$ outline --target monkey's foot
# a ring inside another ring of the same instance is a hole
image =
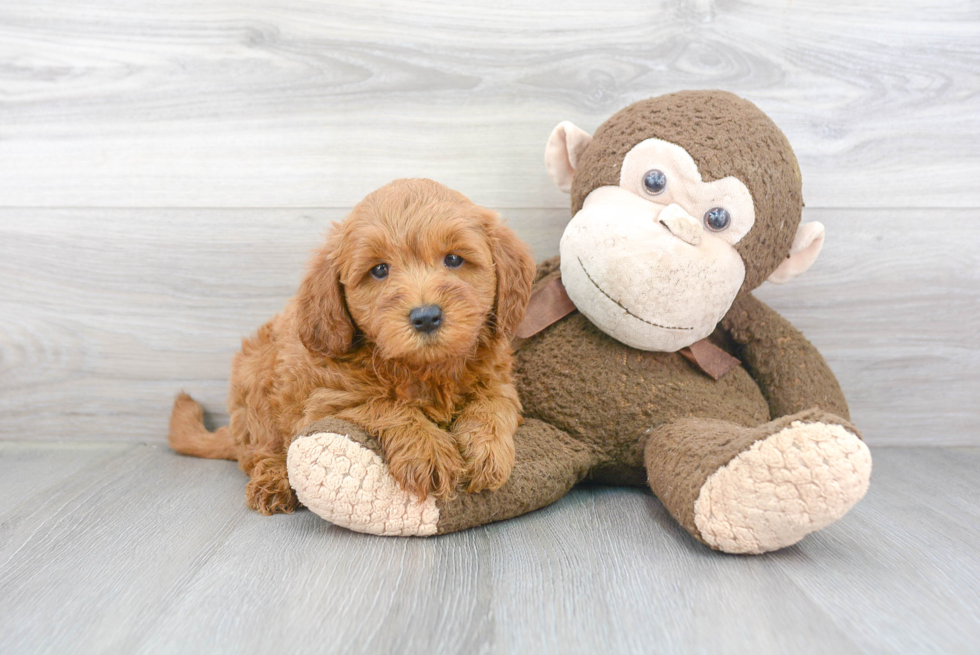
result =
[[[762,553],[793,545],[808,534],[825,527],[843,516],[868,490],[871,470],[870,452],[862,440],[843,426],[831,423],[795,421],[779,431],[757,441],[707,478],[694,505],[694,521],[704,541],[711,547],[730,553]]]
[[[428,536],[436,533],[439,520],[439,510],[432,494],[424,502],[408,493],[395,481],[379,454],[358,441],[373,441],[357,427],[349,430],[313,432],[295,439],[288,450],[287,467],[289,480],[300,501],[313,512],[331,523],[354,531],[385,536]],[[328,429],[341,429],[331,424]],[[323,421],[310,427],[316,429]],[[341,422],[328,418],[333,423]]]
[[[330,522],[354,531],[387,536],[426,536],[453,532],[521,515],[556,501],[581,479],[594,463],[595,453],[556,428],[533,419],[526,420],[515,435],[516,465],[510,479],[499,490],[465,494],[460,488],[452,499],[438,499],[431,493],[424,502],[403,489],[394,478],[382,458],[379,443],[358,426],[336,418],[326,418],[312,424],[290,444],[287,459],[288,478],[299,500],[316,514]]]

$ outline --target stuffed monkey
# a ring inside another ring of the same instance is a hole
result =
[[[556,501],[577,483],[587,481],[616,485],[648,485],[674,518],[699,542],[729,553],[760,553],[786,547],[841,518],[867,491],[871,470],[870,453],[852,424],[840,387],[821,355],[790,323],[749,293],[765,281],[785,283],[811,266],[821,249],[825,229],[818,223],[801,223],[801,179],[794,153],[782,132],[755,105],[726,92],[679,92],[633,104],[611,117],[591,136],[568,122],[557,125],[546,146],[546,166],[556,185],[571,194],[572,218],[561,237],[559,257],[540,264],[528,314],[518,333],[515,375],[526,419],[515,436],[517,461],[511,479],[498,491],[421,501],[403,491],[387,473],[377,442],[357,426],[330,418],[314,424],[295,440],[289,451],[289,477],[301,501],[325,519],[354,530],[387,535],[428,535],[450,532],[520,515]]]

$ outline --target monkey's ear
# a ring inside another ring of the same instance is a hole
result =
[[[297,326],[302,343],[310,350],[332,357],[344,354],[352,348],[355,331],[355,326],[347,310],[335,255],[330,243],[316,253],[294,300],[297,306]],[[332,235],[331,240],[339,237]]]
[[[524,318],[536,270],[534,259],[530,249],[497,215],[493,214],[489,230],[489,239],[493,255],[497,284],[494,311],[494,325],[496,333],[508,337],[513,337]]]
[[[551,178],[558,188],[567,193],[571,191],[572,180],[580,157],[592,140],[592,136],[568,121],[563,121],[556,126],[550,136],[545,149],[545,164]]]
[[[809,269],[816,260],[824,242],[825,229],[821,223],[817,222],[801,223],[792,244],[789,255],[769,277],[768,280],[776,284],[784,284]]]

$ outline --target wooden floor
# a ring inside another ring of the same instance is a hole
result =
[[[0,653],[382,653],[879,653],[976,652],[980,640],[980,478],[980,449],[875,448],[875,472],[870,494],[841,522],[789,549],[757,558],[717,554],[690,540],[649,493],[636,489],[582,487],[552,507],[515,520],[444,537],[425,539],[378,538],[344,531],[306,512],[266,519],[245,509],[243,499],[244,477],[232,463],[184,458],[154,444],[51,444],[0,442],[0,492],[6,500],[0,512]]]

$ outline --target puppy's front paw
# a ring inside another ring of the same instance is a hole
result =
[[[514,465],[514,458],[512,449],[509,454],[491,450],[485,459],[479,462],[475,461],[471,462],[468,472],[470,476],[470,481],[466,492],[475,493],[488,489],[492,491],[498,490],[506,483],[510,476]]]
[[[465,470],[465,464],[460,454],[448,435],[435,436],[427,434],[421,434],[398,440],[394,443],[387,443],[385,448],[387,463],[391,474],[407,492],[414,494],[424,501],[430,492],[440,498],[447,499],[453,496],[457,485]]]
[[[483,430],[484,431],[471,431],[459,435],[463,457],[467,463],[467,475],[470,480],[466,492],[475,493],[488,489],[496,490],[503,486],[509,478],[513,468],[515,459],[513,435],[500,435],[495,432]]]

